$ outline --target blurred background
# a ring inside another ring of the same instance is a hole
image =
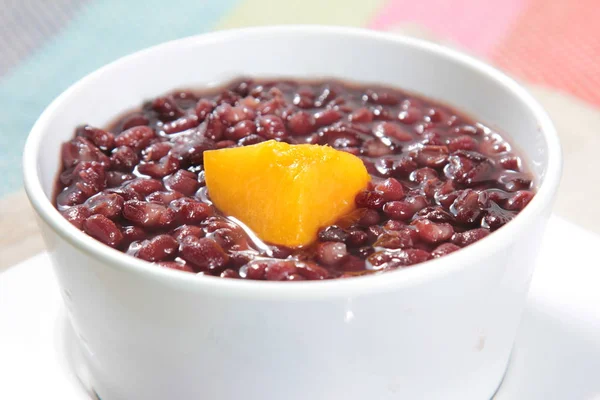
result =
[[[594,206],[592,199],[600,198],[600,185],[594,171],[600,164],[596,149],[600,148],[600,64],[597,59],[600,54],[600,3],[596,0],[403,0],[170,0],[0,0],[0,168],[0,269],[39,252],[42,246],[31,210],[22,189],[20,160],[25,139],[32,125],[46,106],[67,87],[90,72],[126,54],[161,42],[209,31],[246,26],[281,24],[324,24],[363,27],[419,37],[463,50],[504,70],[528,86],[550,113],[558,128],[565,153],[565,172],[555,213],[600,233],[600,208]]]

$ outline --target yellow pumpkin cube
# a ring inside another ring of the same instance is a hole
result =
[[[315,241],[319,229],[332,223],[355,208],[354,200],[357,193],[366,188],[370,177],[362,161],[354,155],[325,146],[305,144],[293,145],[281,142],[267,141],[256,145],[208,151],[204,153],[205,177],[209,195],[215,206],[225,214],[237,218],[248,226],[262,240],[269,243],[291,247],[305,246]]]

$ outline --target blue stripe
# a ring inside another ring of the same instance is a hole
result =
[[[27,58],[34,50],[48,41],[50,37],[59,32],[81,8],[88,0],[54,0],[50,1],[40,0],[3,0],[2,11],[0,15],[0,48],[2,52],[0,59],[0,77],[21,61]]]
[[[236,5],[237,0],[201,1],[177,0],[97,0],[84,6],[80,12],[63,31],[7,75],[0,82],[0,196],[21,188],[21,156],[25,139],[31,127],[46,106],[59,94],[76,81],[90,72],[115,59],[132,52],[165,41],[208,31],[217,24],[224,15]]]

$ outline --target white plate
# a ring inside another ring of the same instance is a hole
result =
[[[600,283],[600,237],[554,216],[550,222],[532,285],[529,301],[515,345],[507,374],[494,400],[600,400]],[[73,370],[79,366],[75,341],[64,316],[60,295],[46,254],[41,254],[11,268],[0,276],[0,399],[44,399],[79,400],[95,398],[75,376]]]

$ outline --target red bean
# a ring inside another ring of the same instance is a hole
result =
[[[162,261],[164,262],[159,262],[158,265],[159,265],[166,268],[187,272],[195,273],[195,270],[188,264],[184,262]]]
[[[348,232],[348,236],[345,241],[348,246],[354,247],[358,247],[364,245],[368,240],[368,234],[365,232],[361,230],[357,229],[353,229]]]
[[[256,130],[257,134],[268,139],[275,139],[282,138],[287,136],[285,126],[281,118],[275,115],[264,115],[257,118],[256,121],[257,126]]]
[[[213,213],[211,207],[205,203],[198,202],[188,198],[182,198],[173,201],[169,206],[169,209],[173,210],[178,221],[185,224],[195,224],[203,221]]]
[[[446,241],[450,239],[454,233],[454,230],[451,224],[447,223],[435,223],[430,221],[426,219],[419,219],[414,222],[414,225],[421,240],[430,243],[437,243]]]
[[[236,142],[231,140],[222,140],[215,143],[215,149],[220,149],[227,148],[236,147]]]
[[[342,115],[338,110],[329,109],[317,113],[314,115],[315,127],[322,127],[330,125],[338,121],[342,118]]]
[[[466,151],[475,150],[478,148],[478,144],[476,140],[471,136],[463,135],[458,137],[450,139],[448,144],[448,148],[450,152],[461,150],[468,150]]]
[[[427,111],[425,119],[434,123],[442,123],[448,120],[450,118],[449,117],[448,113],[440,108],[431,108]]]
[[[138,164],[137,171],[142,174],[147,175],[153,178],[162,178],[176,171],[180,166],[180,162],[176,157],[171,155],[167,155],[156,162],[145,162]]]
[[[165,184],[168,189],[177,191],[181,193],[186,196],[193,196],[200,186],[197,175],[193,173],[186,170],[179,170],[172,175],[166,178],[165,179]]]
[[[363,256],[358,256],[350,255],[343,260],[340,264],[336,266],[336,270],[341,270],[345,272],[352,272],[357,274],[356,276],[360,275],[360,274],[365,272],[366,265],[364,257],[367,257],[367,254],[371,254],[373,250],[372,246],[367,248],[371,251]],[[336,275],[332,277],[337,277]]]
[[[171,95],[175,101],[178,106],[183,109],[188,109],[193,108],[198,100],[198,98],[193,92],[186,90],[177,90],[179,91],[174,91]]]
[[[124,131],[118,135],[115,139],[115,146],[126,146],[131,148],[136,151],[140,151],[148,146],[151,140],[155,137],[155,133],[153,129],[147,126],[135,126]]]
[[[316,252],[317,254],[317,259],[323,264],[331,266],[336,265],[342,261],[348,255],[345,243],[335,242],[324,242],[319,244]]]
[[[174,99],[170,96],[163,97],[159,97],[154,100],[151,105],[153,110],[157,113],[160,119],[164,121],[171,121],[183,116],[184,112],[179,108]]]
[[[165,191],[160,191],[154,192],[145,197],[147,201],[161,204],[165,205],[169,205],[172,201],[181,198],[185,196],[181,193],[176,191],[170,190]]]
[[[61,211],[61,215],[77,228],[81,230],[84,222],[91,214],[88,208],[84,205],[75,205],[77,206],[70,207],[63,211]]]
[[[407,225],[405,224],[407,223],[397,220],[396,220],[391,219],[385,222],[384,229],[387,230],[396,231],[400,230]]]
[[[514,212],[503,210],[498,207],[493,207],[492,209],[487,211],[486,215],[484,215],[482,219],[480,224],[483,228],[487,228],[493,231],[501,227],[512,220],[516,214]]]
[[[238,141],[252,135],[256,132],[256,126],[254,121],[249,120],[245,120],[236,123],[235,126],[230,127],[226,130],[224,135],[226,139],[234,141]]]
[[[421,141],[422,144],[427,145],[441,146],[445,145],[445,142],[441,134],[437,131],[436,132],[435,128],[428,131],[423,134],[423,138]]]
[[[385,202],[385,197],[383,193],[374,191],[363,191],[358,193],[356,197],[355,201],[358,207],[364,207],[374,209],[380,209]]]
[[[375,126],[374,130],[374,134],[376,137],[393,139],[402,142],[407,142],[413,140],[413,136],[398,125],[398,124],[391,122],[381,122]]]
[[[416,197],[408,197],[402,201],[395,201],[387,202],[383,207],[383,211],[389,218],[404,221],[409,220],[417,211],[426,206],[427,202],[421,195]]]
[[[533,193],[528,191],[517,191],[513,196],[507,200],[506,209],[510,210],[521,211],[533,198]]]
[[[445,146],[439,146],[427,145],[422,148],[416,155],[416,160],[417,164],[421,166],[435,168],[439,168],[445,165],[448,161],[448,148]]]
[[[163,234],[154,237],[141,243],[141,245],[136,255],[137,257],[147,261],[153,262],[162,261],[174,257],[178,248],[178,242],[170,236]]]
[[[398,96],[394,94],[381,89],[375,90],[366,90],[366,100],[371,103],[382,105],[397,105],[399,102]]]
[[[206,232],[210,233],[214,232],[219,229],[225,228],[229,228],[233,229],[236,228],[236,224],[229,220],[221,216],[209,216],[203,225],[205,226]]]
[[[375,185],[375,190],[382,193],[385,201],[401,200],[405,196],[403,187],[401,183],[397,180],[393,178],[389,178]]]
[[[214,111],[224,124],[228,126],[233,126],[242,121],[247,120],[252,120],[255,116],[255,112],[251,109],[246,107],[240,106],[233,107],[227,104],[221,104]]]
[[[224,104],[224,103],[232,105],[236,103],[239,99],[240,101],[241,96],[235,92],[231,90],[225,90],[218,95],[216,99],[216,103],[219,104]]]
[[[372,139],[367,141],[363,145],[363,152],[369,157],[377,158],[383,156],[390,155],[394,153],[394,149],[384,143],[378,139]]]
[[[76,135],[84,137],[90,140],[95,146],[104,151],[110,151],[114,146],[115,139],[112,133],[104,130],[87,125],[77,128]]]
[[[83,226],[85,232],[92,237],[109,246],[116,248],[123,239],[123,235],[115,223],[103,215],[97,214],[89,217],[84,221]]]
[[[482,228],[475,229],[459,233],[455,233],[452,238],[452,243],[459,246],[464,247],[473,243],[489,235],[489,230]]]
[[[111,193],[100,193],[86,200],[85,205],[91,213],[89,214],[101,214],[110,219],[115,219],[120,217],[124,201],[123,197],[117,194]]]
[[[311,88],[305,88],[300,88],[297,93],[294,94],[293,100],[293,104],[297,106],[302,109],[314,108],[314,102],[315,96]]]
[[[366,227],[380,223],[380,216],[378,212],[374,210],[366,208],[368,209],[357,209],[358,214],[358,218],[356,223],[361,226]]]
[[[477,223],[482,214],[482,211],[479,205],[479,193],[470,189],[468,189],[461,192],[451,205],[451,211],[457,221],[466,224],[470,224]]]
[[[521,162],[520,158],[512,155],[508,155],[500,159],[499,162],[500,166],[506,170],[519,171],[521,170]]]
[[[373,242],[377,240],[385,231],[381,226],[375,225],[373,225],[366,228],[366,234],[367,232],[369,242]]]
[[[108,171],[106,175],[107,188],[113,188],[122,186],[126,182],[135,179],[135,175],[127,173],[116,171]]]
[[[194,236],[187,236],[182,242],[180,246],[180,254],[183,259],[193,265],[194,269],[199,272],[204,271],[220,271],[226,266],[229,259],[228,255],[224,251],[215,241],[207,238],[198,238]]]
[[[187,236],[194,236],[200,238],[205,236],[204,232],[201,227],[190,225],[183,225],[178,227],[173,231],[172,235],[177,241],[181,243]]]
[[[439,206],[430,206],[420,210],[415,214],[415,218],[422,219],[427,219],[433,222],[447,222],[451,223],[455,222],[454,217],[449,213]]]
[[[350,114],[349,118],[350,122],[361,123],[367,123],[372,121],[373,120],[373,116],[371,112],[368,108],[363,107],[358,109],[357,109]]]
[[[106,188],[106,173],[105,166],[98,162],[87,162],[81,162],[73,169],[73,182],[75,186],[85,194],[86,198],[95,194]]]
[[[368,259],[368,262],[377,269],[391,269],[409,266],[426,261],[431,259],[431,254],[421,249],[405,249],[407,250],[396,251],[392,253],[384,252],[373,253]]]
[[[293,262],[287,261],[277,261],[269,264],[265,269],[265,279],[271,281],[280,281],[287,280],[296,273],[297,269]]]
[[[239,145],[244,146],[255,144],[262,142],[266,139],[258,135],[252,134],[249,135],[239,140],[238,143]]]
[[[221,119],[213,113],[208,115],[204,122],[198,127],[203,134],[204,138],[214,141],[218,141],[221,140],[227,127],[221,120]]]
[[[429,252],[419,249],[407,249],[395,257],[402,266],[408,266],[427,261],[432,258],[431,254]]]
[[[147,235],[145,231],[141,228],[136,226],[121,226],[121,232],[123,236],[123,242],[128,243],[136,242],[145,239]]]
[[[132,171],[134,167],[138,164],[139,158],[136,152],[131,148],[127,146],[120,146],[113,151],[110,159],[111,167],[116,170],[121,171],[128,172]]]
[[[461,248],[452,243],[444,243],[436,247],[432,252],[433,259],[434,258],[438,258],[451,253]]]
[[[64,168],[70,168],[81,162],[90,161],[94,161],[109,165],[109,158],[104,154],[90,141],[82,137],[77,137],[72,140],[63,144],[61,151],[62,152],[61,156]]]
[[[138,114],[139,113],[135,113],[123,119],[119,132],[122,132],[128,129],[133,127],[138,126],[148,125],[150,122],[148,118],[146,116]]]
[[[314,117],[309,113],[305,111],[299,111],[291,115],[287,123],[288,128],[292,135],[307,135],[311,133],[314,129],[316,121]]]
[[[404,156],[399,159],[393,163],[393,168],[392,170],[395,176],[403,177],[407,176],[418,167],[416,162],[412,158],[407,156]]]
[[[61,210],[65,207],[77,205],[83,203],[88,197],[77,184],[74,184],[65,188],[57,195],[56,202],[57,205]]]
[[[381,235],[373,245],[375,247],[380,247],[390,249],[400,249],[409,248],[413,247],[413,243],[412,236],[406,229],[402,231],[395,231]]]
[[[337,96],[337,92],[333,85],[325,84],[320,93],[315,101],[314,106],[319,108],[324,106],[334,99]]]
[[[164,188],[163,184],[159,181],[154,179],[138,178],[133,180],[126,183],[125,188],[130,189],[134,191],[141,196],[144,197],[154,192],[163,190]]]
[[[344,231],[341,227],[333,225],[327,227],[319,232],[318,237],[320,241],[324,241],[343,242],[348,238],[348,233]]]
[[[285,100],[280,97],[277,97],[272,99],[258,105],[256,111],[263,115],[273,114],[271,115],[280,115],[282,110],[285,106]]]
[[[181,117],[173,121],[166,123],[162,126],[162,130],[167,134],[173,134],[181,132],[187,130],[191,129],[199,125],[200,121],[196,114],[191,114],[186,116]]]
[[[309,280],[320,280],[328,278],[329,274],[328,270],[316,264],[308,262],[303,263],[296,263],[296,271],[306,279]]]
[[[198,118],[199,122],[201,122],[205,120],[208,115],[212,113],[212,112],[216,106],[216,104],[212,101],[205,99],[200,99],[196,105],[195,110],[196,115]]]
[[[410,125],[422,119],[422,113],[420,109],[416,107],[410,106],[400,111],[398,115],[398,120],[404,124]]]
[[[176,214],[172,210],[160,204],[152,203],[136,200],[129,200],[124,203],[123,210],[123,216],[124,218],[141,227],[149,229],[157,228],[168,227],[174,222]]]
[[[231,228],[221,228],[212,232],[212,236],[215,241],[223,248],[227,250],[239,245],[242,241],[244,236],[241,229]]]
[[[223,278],[228,278],[239,279],[240,277],[238,271],[231,269],[227,269],[223,271],[219,276]]]
[[[409,179],[414,182],[421,184],[429,180],[434,179],[438,177],[438,173],[434,169],[427,167],[423,168],[420,168],[411,172]]]
[[[453,129],[453,133],[457,135],[465,135],[478,136],[482,134],[482,131],[475,126],[466,124],[457,127]]]
[[[259,280],[265,280],[265,271],[268,265],[268,262],[252,262],[246,266],[245,271],[246,275],[246,279]]]

